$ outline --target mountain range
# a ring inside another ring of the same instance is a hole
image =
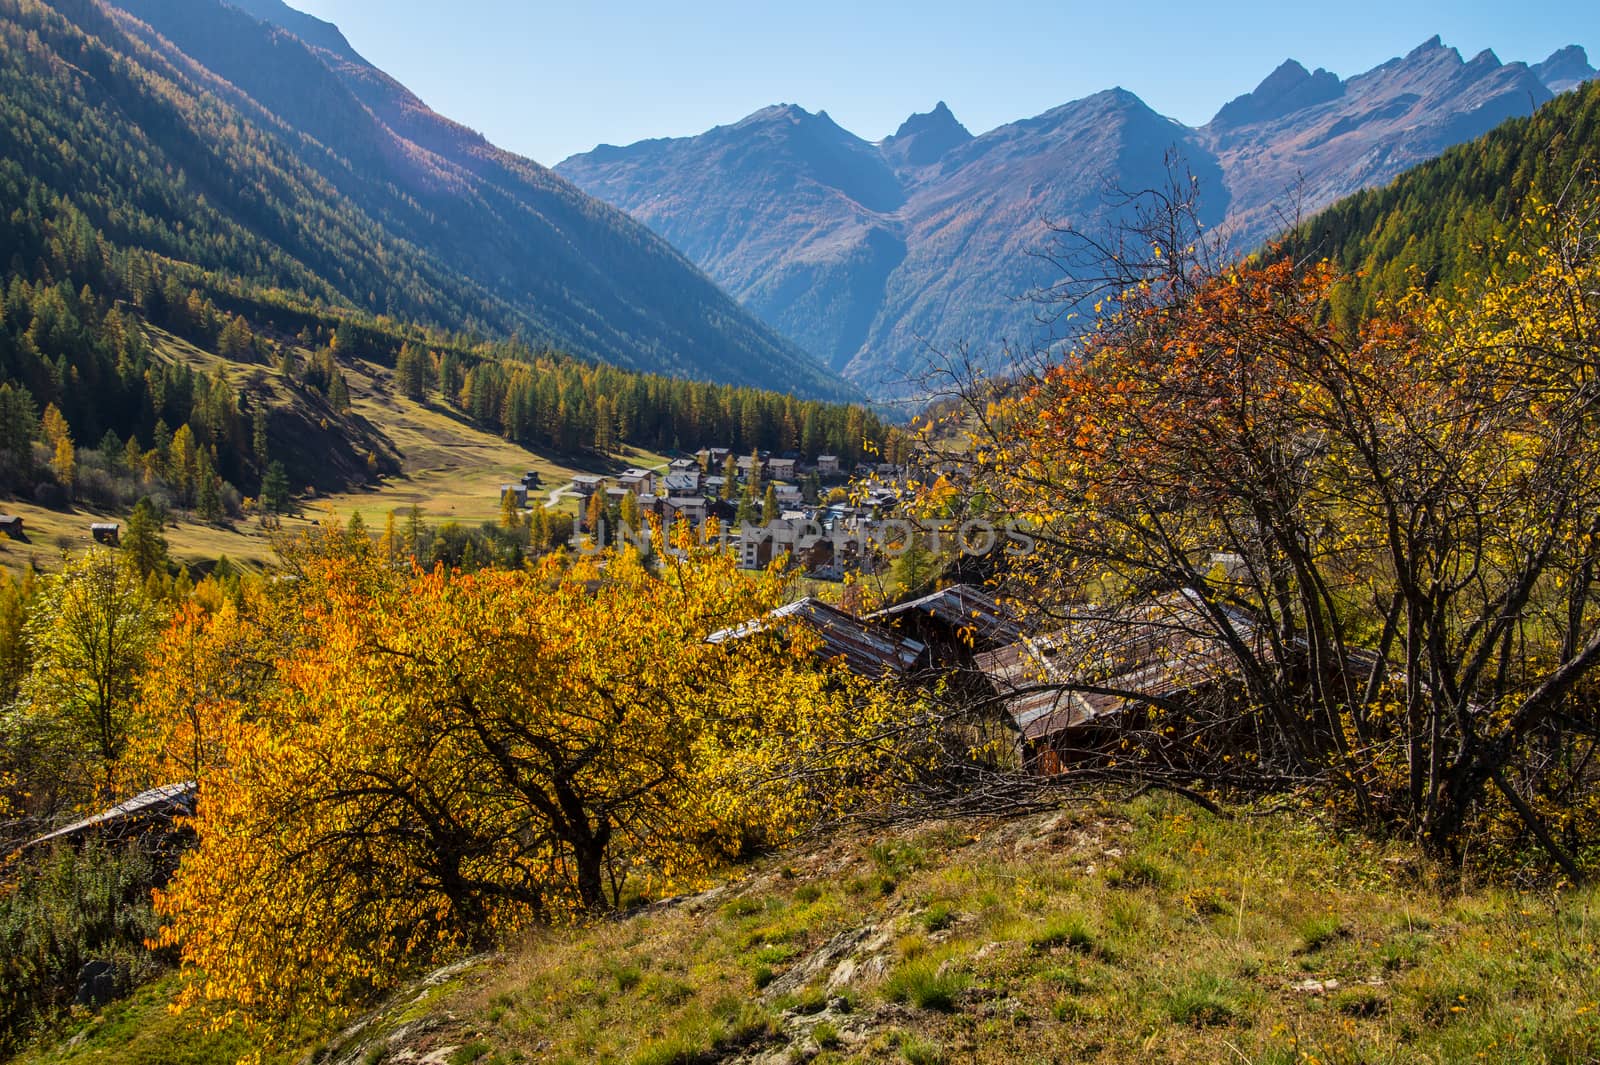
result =
[[[147,253],[238,306],[253,301],[395,318],[446,331],[521,340],[630,368],[829,398],[853,398],[859,393],[741,306],[659,235],[531,161],[499,149],[474,132],[433,112],[402,85],[361,58],[334,26],[270,0],[0,0],[0,174],[29,203],[69,205],[116,251]],[[25,243],[19,234],[0,233],[0,265]]]
[[[1160,115],[1123,88],[1110,89],[974,137],[942,101],[875,144],[844,130],[827,115],[785,103],[696,136],[600,147],[560,162],[555,172],[651,226],[774,327],[870,393],[881,396],[915,394],[923,367],[970,344],[979,354],[1028,349],[1050,336],[1039,305],[1024,298],[1062,280],[1048,257],[1056,225],[1103,234],[1128,211],[1116,192],[1162,186],[1175,158],[1199,181],[1200,217],[1242,253],[1256,248],[1294,216],[1388,181],[1406,169],[1536,107],[1596,74],[1581,47],[1565,47],[1540,64],[1503,63],[1489,50],[1467,60],[1435,37],[1403,56],[1348,79],[1289,60],[1197,129]]]

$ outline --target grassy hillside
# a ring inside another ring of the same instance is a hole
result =
[[[511,951],[411,987],[357,1032],[308,1042],[324,1060],[358,1065],[421,1060],[453,1062],[604,1061],[645,1063],[737,1061],[1101,1062],[1584,1062],[1600,1054],[1600,898],[1595,891],[1441,890],[1409,847],[1340,836],[1301,810],[1255,813],[1221,821],[1175,801],[1147,799],[1125,804],[1091,803],[1011,821],[950,821],[836,839],[765,859],[702,895],[575,931],[546,933]],[[171,988],[159,985],[81,1025],[69,1039],[20,1058],[22,1062],[231,1061],[240,1037],[197,1037],[160,1010]]]
[[[208,564],[222,556],[252,568],[273,563],[277,536],[292,535],[333,515],[346,522],[356,512],[378,529],[388,512],[417,506],[429,522],[456,520],[474,524],[499,517],[498,486],[537,469],[550,490],[568,484],[575,473],[606,473],[630,465],[660,465],[664,455],[631,449],[609,458],[587,451],[568,455],[535,452],[486,431],[436,400],[419,403],[395,388],[392,369],[363,359],[343,364],[351,400],[350,413],[335,424],[310,392],[291,388],[260,366],[230,361],[166,332],[150,330],[158,356],[207,374],[222,373],[237,392],[262,396],[273,410],[276,452],[302,451],[297,468],[320,466],[343,474],[330,479],[336,484],[365,480],[364,453],[379,455],[381,472],[367,486],[329,493],[299,483],[293,487],[304,495],[295,513],[282,518],[279,530],[267,530],[257,521],[245,518],[221,525],[203,524],[174,511],[177,521],[165,530],[173,559],[190,564]],[[88,506],[51,509],[20,499],[0,499],[0,511],[24,517],[27,542],[0,541],[0,565],[17,572],[30,565],[53,569],[63,551],[77,551],[90,543],[89,524],[125,520],[125,513]],[[572,509],[570,501],[561,498],[556,505]]]

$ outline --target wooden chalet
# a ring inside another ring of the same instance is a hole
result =
[[[1238,661],[1229,645],[1234,640],[1266,659],[1265,641],[1252,619],[1238,611],[1207,605],[1193,589],[1181,589],[1133,606],[1109,610],[1088,609],[1051,634],[1024,637],[1010,645],[977,655],[975,662],[1014,721],[1024,765],[1041,775],[1062,772],[1073,764],[1100,757],[1125,729],[1138,726],[1151,706],[1180,707],[1230,695],[1240,684]]]
[[[915,674],[926,661],[926,646],[914,640],[906,639],[814,598],[807,597],[781,607],[758,619],[714,633],[706,639],[712,643],[744,639],[782,625],[801,625],[820,637],[815,653],[822,660],[838,662],[855,674],[872,679],[901,678]]]

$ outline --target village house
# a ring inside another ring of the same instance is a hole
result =
[[[773,559],[786,554],[794,555],[805,522],[789,522],[780,519],[763,525],[747,525],[739,530],[739,545],[740,567],[748,569],[765,568]]]
[[[499,497],[503,502],[507,496],[511,497],[518,508],[525,508],[528,504],[528,488],[525,484],[517,483],[504,483],[499,486]]]
[[[1266,659],[1266,640],[1251,618],[1237,610],[1206,603],[1196,591],[1185,588],[1114,610],[1087,608],[1051,633],[1023,638],[1010,645],[978,655],[975,661],[1017,726],[1022,763],[1041,776],[1062,772],[1073,764],[1100,757],[1126,728],[1137,727],[1151,706],[1199,706],[1229,698],[1239,687],[1239,664],[1229,647],[1241,646]]]
[[[766,465],[766,475],[773,480],[792,480],[796,475],[796,460],[792,458],[784,458],[774,457],[767,460]]]
[[[731,452],[729,448],[712,447],[714,448],[703,449],[696,453],[703,470],[718,470],[722,468]]]
[[[916,641],[903,638],[863,621],[844,611],[813,598],[807,597],[779,608],[761,618],[711,634],[706,641],[713,643],[744,639],[778,626],[789,624],[805,626],[820,638],[813,652],[821,660],[838,662],[855,674],[872,679],[900,678],[913,674],[924,662],[926,647]]]
[[[800,487],[790,484],[776,484],[774,488],[775,495],[780,505],[789,506],[799,505],[803,500],[803,493]]]
[[[707,519],[715,519],[723,526],[724,530],[732,528],[733,524],[737,519],[738,506],[734,502],[716,497],[703,497],[705,504],[705,515]]]
[[[78,842],[89,838],[123,840],[146,834],[152,830],[167,831],[175,818],[193,815],[198,788],[196,784],[192,781],[155,787],[93,815],[32,839],[23,845],[23,849],[60,842]]]
[[[741,479],[748,481],[753,474],[759,476],[765,467],[765,461],[758,455],[740,455],[736,461],[738,472]]]
[[[0,533],[5,535],[14,540],[24,540],[24,520],[21,516],[11,515],[0,515]]]
[[[819,476],[826,477],[838,476],[842,472],[840,460],[837,455],[818,455],[816,461],[816,469]]]
[[[654,486],[654,474],[648,470],[637,468],[631,468],[626,470],[617,477],[617,484],[625,490],[632,491],[636,494],[651,492]]]
[[[605,484],[606,478],[596,475],[579,474],[573,477],[572,482],[574,490],[581,496],[586,498],[592,495]]]
[[[891,626],[939,651],[941,659],[953,663],[969,662],[974,653],[989,652],[1014,644],[1024,636],[1023,629],[1013,612],[983,590],[968,584],[956,584],[882,609],[866,616],[864,620]]]
[[[703,497],[695,496],[674,497],[668,496],[665,502],[665,517],[669,522],[688,521],[692,526],[697,528],[702,525],[705,519],[707,502]]]
[[[700,464],[696,459],[686,458],[680,458],[669,461],[669,473],[678,473],[694,471],[696,472],[700,471]]]
[[[113,547],[120,545],[120,525],[116,523],[92,523],[90,527],[91,536],[96,542]]]

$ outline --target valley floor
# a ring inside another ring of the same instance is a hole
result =
[[[1124,804],[1083,804],[1015,820],[930,823],[884,833],[854,834],[762,860],[702,894],[588,928],[542,933],[500,956],[476,960],[409,988],[363,1025],[316,1048],[314,1060],[361,1065],[389,1062],[820,1062],[1216,1062],[1303,1065],[1366,1062],[1592,1062],[1600,1059],[1600,894],[1593,890],[1442,890],[1410,847],[1335,834],[1301,810],[1217,819],[1176,800],[1147,798]],[[161,1009],[171,989],[161,984],[83,1024],[72,1038],[22,1059],[27,1062],[232,1062],[247,1040],[195,1036]],[[307,1060],[304,1048],[281,1060]]]

